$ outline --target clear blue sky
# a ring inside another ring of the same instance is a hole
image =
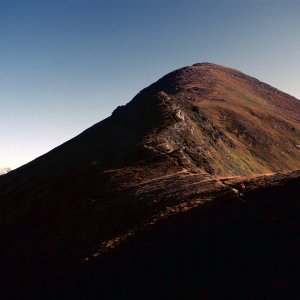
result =
[[[109,116],[116,106],[129,102],[136,93],[165,74],[177,68],[199,62],[207,61],[236,68],[295,96],[300,99],[300,1],[294,0],[255,0],[251,1],[243,0],[210,0],[204,1],[178,0],[122,0],[91,1],[77,0],[40,0],[34,1],[0,0],[0,161],[0,167],[8,167],[15,168],[41,155],[76,135],[95,123]]]

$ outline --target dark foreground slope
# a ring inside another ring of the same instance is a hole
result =
[[[234,180],[226,182],[225,178],[295,170],[300,168],[300,104],[296,99],[235,70],[211,64],[199,64],[172,72],[141,92],[126,106],[117,108],[112,116],[88,129],[80,135],[30,163],[0,178],[0,244],[0,275],[1,291],[14,299],[40,299],[50,295],[63,298],[69,293],[88,293],[83,298],[114,295],[115,290],[131,291],[134,297],[141,285],[141,291],[153,288],[151,293],[173,289],[180,295],[175,278],[179,278],[185,292],[189,293],[189,277],[185,280],[180,274],[196,274],[193,280],[200,276],[199,293],[208,293],[215,288],[223,288],[221,284],[227,277],[231,286],[240,278],[236,269],[228,269],[230,273],[220,273],[220,280],[210,280],[220,262],[220,270],[227,267],[221,264],[237,257],[236,268],[246,276],[252,272],[249,268],[259,251],[264,251],[262,232],[270,232],[270,239],[266,239],[266,249],[275,248],[268,258],[262,256],[257,258],[267,271],[266,263],[275,260],[296,243],[298,224],[294,220],[299,208],[297,203],[298,191],[294,190],[293,177],[298,177],[298,173],[283,175],[279,190],[275,187],[267,187],[272,178],[259,182],[251,203],[241,202],[232,187]],[[292,288],[289,273],[280,273]],[[284,206],[289,217],[280,222]],[[268,273],[268,284],[272,287],[272,273]],[[248,233],[252,244],[246,244]],[[216,257],[215,266],[208,263]],[[211,290],[207,290],[207,283],[213,284]],[[254,244],[254,252],[247,252]],[[206,278],[206,270],[213,273]],[[207,260],[202,258],[211,253]],[[196,286],[191,295],[198,291]],[[164,257],[168,263],[163,265]],[[196,268],[192,269],[194,259]],[[116,281],[116,290],[112,287]]]
[[[300,225],[299,221],[300,205],[300,172],[257,177],[246,179],[247,191],[242,199],[236,192],[234,188],[238,186],[240,179],[224,179],[192,183],[191,178],[171,179],[182,183],[181,190],[174,199],[165,199],[168,203],[164,209],[162,204],[156,216],[147,220],[143,225],[134,228],[125,234],[117,236],[95,247],[81,263],[67,272],[53,268],[45,273],[35,274],[27,270],[29,277],[15,278],[6,291],[11,299],[296,299],[299,291],[300,261],[299,257],[300,245]],[[165,178],[155,190],[159,197],[165,188],[170,189],[173,184]],[[34,262],[33,258],[24,253],[22,258],[27,260],[28,264]],[[153,192],[148,184],[148,190],[143,194],[147,197]],[[189,192],[191,184],[197,185],[193,192]]]
[[[300,194],[298,187],[300,182],[300,172],[294,174],[265,177],[247,181],[248,191],[242,199],[223,188],[217,189],[213,199],[185,210],[184,206],[172,215],[159,221],[126,241],[116,249],[106,253],[93,263],[86,263],[79,274],[69,283],[68,290],[87,298],[96,299],[95,295],[100,295],[104,298],[109,298],[164,299],[296,299],[300,288],[299,276],[300,272],[300,234],[299,230]],[[234,186],[239,182],[235,180],[223,183]]]

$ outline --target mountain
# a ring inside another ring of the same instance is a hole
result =
[[[11,169],[7,167],[3,168],[0,168],[0,175],[2,175],[6,174],[11,171]]]
[[[33,161],[0,178],[0,241],[5,247],[0,248],[1,282],[6,288],[2,290],[13,299],[64,299],[71,295],[74,299],[123,298],[127,296],[131,298],[167,299],[171,298],[188,299],[207,298],[215,293],[235,292],[236,298],[246,298],[242,291],[248,291],[249,299],[258,296],[259,283],[258,276],[265,276],[265,293],[289,293],[297,286],[288,266],[298,264],[296,252],[299,248],[299,223],[297,218],[300,174],[300,101],[237,70],[209,63],[200,63],[171,72],[140,92],[127,104],[116,109],[110,117],[96,124],[76,137]],[[246,182],[246,195],[242,197],[238,194],[239,183]]]

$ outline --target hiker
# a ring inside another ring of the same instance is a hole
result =
[[[240,185],[240,196],[244,196],[245,189],[246,187],[244,183],[242,182]]]

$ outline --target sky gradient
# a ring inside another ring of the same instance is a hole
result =
[[[300,99],[300,1],[294,0],[271,1],[265,0],[241,1],[227,0],[214,1],[168,0],[128,0],[124,1],[44,0],[34,1],[0,0],[0,167],[16,168],[47,152],[53,148],[73,137],[97,122],[109,116],[116,106],[127,103],[142,89],[172,70],[199,62],[210,62],[236,68]]]

